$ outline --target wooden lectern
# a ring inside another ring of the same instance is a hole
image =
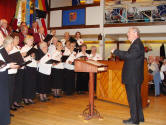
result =
[[[107,65],[100,63],[96,61],[90,60],[75,60],[75,72],[89,72],[89,103],[88,107],[84,110],[82,115],[83,115],[86,120],[88,120],[94,117],[101,118],[100,113],[95,109],[94,102],[94,73],[106,71],[108,67]]]

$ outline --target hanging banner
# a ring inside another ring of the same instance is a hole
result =
[[[22,4],[21,0],[19,0],[18,7],[19,5],[18,13],[16,19],[17,17],[17,25],[19,26],[21,24],[22,20]]]
[[[26,0],[22,1],[22,11],[21,22],[26,22],[26,1],[24,1]]]
[[[26,5],[26,24],[29,28],[30,24],[30,0],[27,0]]]

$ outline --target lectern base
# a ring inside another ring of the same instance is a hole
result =
[[[93,113],[92,114],[91,109],[90,105],[87,105],[87,107],[83,112],[81,115],[83,116],[85,120],[89,120],[93,118],[103,119],[103,116],[102,118],[100,114],[95,107],[96,107],[95,105],[93,109]]]

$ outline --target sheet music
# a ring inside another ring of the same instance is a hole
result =
[[[90,60],[85,61],[87,62],[97,66],[103,66],[103,64],[96,61]]]

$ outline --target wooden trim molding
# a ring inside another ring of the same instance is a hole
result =
[[[120,27],[133,26],[146,26],[159,25],[166,25],[166,22],[162,21],[164,22],[144,22],[130,23],[123,23],[109,24],[104,24],[104,27]]]
[[[163,43],[166,44],[166,40],[143,40],[141,41],[145,44],[159,44]],[[129,44],[132,42],[126,41],[105,41],[105,44],[118,44],[116,43],[121,44]],[[99,41],[83,41],[87,44],[99,44]]]
[[[61,7],[55,8],[50,8],[50,11],[61,10],[69,10],[78,9],[82,9],[87,7],[100,6],[100,3],[97,3],[93,4],[86,5],[72,6]]]
[[[54,29],[58,30],[63,29],[75,29],[80,28],[78,29],[83,28],[99,28],[101,26],[99,25],[77,25],[69,26],[55,27],[50,27],[50,23],[48,23],[48,28],[49,30]],[[48,18],[48,20],[49,20],[49,19]]]

